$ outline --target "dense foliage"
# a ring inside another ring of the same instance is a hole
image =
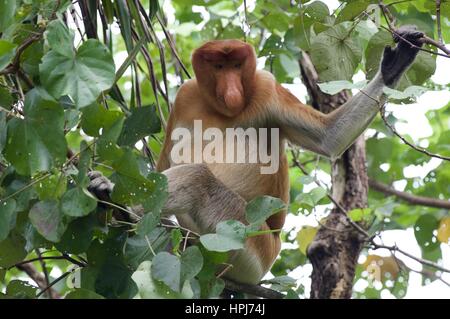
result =
[[[319,75],[323,92],[333,94],[344,89],[360,88],[362,84],[351,81],[355,73],[362,71],[369,80],[377,69],[383,48],[393,42],[386,15],[375,0],[340,1],[339,6],[330,10],[325,1],[247,0],[247,9],[241,0],[171,0],[103,0],[99,1],[4,0],[0,4],[0,298],[28,298],[61,296],[67,298],[210,298],[219,296],[226,285],[216,269],[226,269],[227,252],[242,248],[246,237],[259,235],[258,226],[269,216],[283,208],[280,200],[268,197],[257,198],[247,206],[248,226],[233,220],[219,224],[215,233],[201,236],[199,241],[187,247],[187,237],[198,238],[198,234],[175,226],[159,215],[167,197],[167,180],[153,169],[164,138],[164,128],[177,88],[193,74],[189,59],[193,49],[206,40],[228,38],[244,39],[255,46],[260,62],[283,83],[292,83],[301,76],[298,60],[303,52],[308,52]],[[447,200],[450,195],[450,162],[442,159],[423,177],[408,177],[403,169],[408,165],[425,165],[432,158],[403,143],[380,119],[376,118],[367,137],[368,175],[385,184],[403,181],[406,193]],[[438,263],[442,261],[441,245],[448,245],[450,234],[449,209],[413,205],[397,197],[370,191],[368,209],[349,212],[351,219],[370,225],[369,233],[376,234],[389,230],[413,228],[423,259]],[[308,298],[304,286],[288,276],[295,268],[309,264],[305,250],[318,229],[314,226],[305,226],[300,229],[284,229],[283,239],[288,245],[272,269],[273,278],[264,283],[291,298]],[[430,37],[436,39],[442,34],[444,43],[450,41],[450,1],[442,0],[438,32],[435,1],[406,1],[385,0],[385,4],[396,25],[415,24]],[[387,289],[396,297],[404,296],[408,287],[409,268],[392,256],[381,256],[371,253],[359,267],[355,281],[368,279],[368,268],[375,261],[383,274],[377,283],[355,293],[356,297],[379,297],[382,290]],[[436,47],[427,45],[428,52],[421,51],[417,60],[402,80],[398,90],[387,91],[393,102],[407,104],[428,90],[448,90],[448,86],[437,85],[430,79],[436,69]],[[312,178],[294,166],[290,169],[291,185],[290,214],[307,216],[330,207],[326,189],[317,186]],[[443,107],[428,111],[427,118],[433,132],[431,136],[415,141],[404,135],[411,143],[426,146],[429,152],[450,156],[450,108]],[[89,170],[99,170],[116,184],[111,199],[114,204],[99,200],[87,191]],[[310,171],[330,174],[329,161],[303,151],[296,157]],[[118,206],[142,205],[146,214],[135,223],[119,218],[113,213],[134,214]],[[423,266],[424,285],[440,278],[441,272],[435,268]],[[392,126],[399,120],[387,113],[386,119]],[[39,271],[39,278],[31,275],[30,265]]]

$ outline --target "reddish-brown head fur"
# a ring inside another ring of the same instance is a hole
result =
[[[222,114],[230,117],[235,116],[241,112],[249,101],[253,92],[253,88],[256,66],[256,58],[254,50],[252,46],[244,42],[237,40],[219,40],[208,42],[196,50],[193,55],[192,61],[198,84],[208,101],[216,110]]]

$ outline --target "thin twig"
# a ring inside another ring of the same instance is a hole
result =
[[[36,261],[47,260],[67,260],[78,266],[83,267],[85,266],[85,264],[78,261],[70,257],[71,258],[67,258],[67,256],[63,256],[43,256],[26,260],[15,264],[7,268],[7,269],[11,269],[15,267],[19,267],[25,264],[31,263]]]
[[[39,298],[40,296],[51,288],[60,281],[64,279],[66,277],[72,273],[76,270],[79,268],[77,268],[70,271],[66,272],[62,275],[56,279],[49,285],[44,289],[39,292],[36,297]]]
[[[42,259],[42,255],[39,248],[38,247],[35,251],[37,255],[40,259],[39,260],[45,280],[46,286],[47,286],[50,284],[48,271],[47,271],[46,267],[46,263],[45,260]],[[47,294],[50,299],[52,299],[52,295],[50,291]]]
[[[377,191],[381,192],[387,195],[394,195],[403,200],[411,204],[437,208],[450,209],[450,200],[445,200],[434,198],[416,195],[405,192],[399,191],[390,186],[377,181],[373,179],[369,179],[369,186],[373,189]]]
[[[372,236],[371,236],[359,225],[353,221],[348,217],[347,212],[333,196],[326,190],[326,195],[330,200],[346,218],[347,222],[351,225],[360,233],[365,237],[363,238],[370,239],[374,237]],[[311,177],[317,186],[324,188],[321,184],[315,177],[310,175],[303,165],[299,163],[293,151],[291,151],[292,156],[295,166],[299,168],[303,173],[304,174]]]
[[[376,243],[372,241],[371,244],[371,248],[375,250],[378,249],[386,249],[392,252],[398,252],[404,255],[409,258],[414,260],[422,264],[439,270],[443,272],[450,273],[450,269],[445,268],[441,266],[436,263],[417,257],[397,247],[396,245],[392,246],[383,245],[377,244]]]
[[[450,161],[450,157],[445,156],[429,152],[427,149],[418,146],[411,143],[399,133],[396,130],[387,120],[385,114],[385,103],[380,109],[381,118],[386,125],[391,131],[396,136],[401,139],[401,141],[415,150],[428,156],[448,161]]]
[[[183,70],[189,79],[191,76],[187,69],[181,60],[176,50],[175,46],[169,33],[163,22],[160,17],[156,13],[156,17],[164,33],[168,43],[171,49],[171,51],[174,56]]]

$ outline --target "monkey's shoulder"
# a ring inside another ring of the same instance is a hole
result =
[[[201,92],[197,83],[196,79],[191,79],[183,83],[183,84],[178,90],[173,107],[172,114],[178,114],[186,116],[190,114],[194,114],[200,111],[205,107],[201,104],[204,104],[203,100],[201,97]]]

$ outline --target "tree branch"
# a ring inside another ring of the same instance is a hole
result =
[[[48,285],[45,277],[39,272],[36,269],[32,264],[28,263],[27,264],[23,264],[16,266],[19,270],[24,271],[38,286],[41,290],[45,289],[51,299],[60,299],[61,297],[55,290]]]
[[[434,198],[416,195],[408,193],[403,191],[399,191],[390,186],[380,182],[373,179],[369,179],[369,186],[373,189],[379,192],[383,193],[387,195],[393,195],[411,204],[437,208],[450,209],[450,201]]]
[[[442,31],[441,26],[441,0],[436,0],[436,15],[437,27],[438,39],[440,43],[443,43]]]

